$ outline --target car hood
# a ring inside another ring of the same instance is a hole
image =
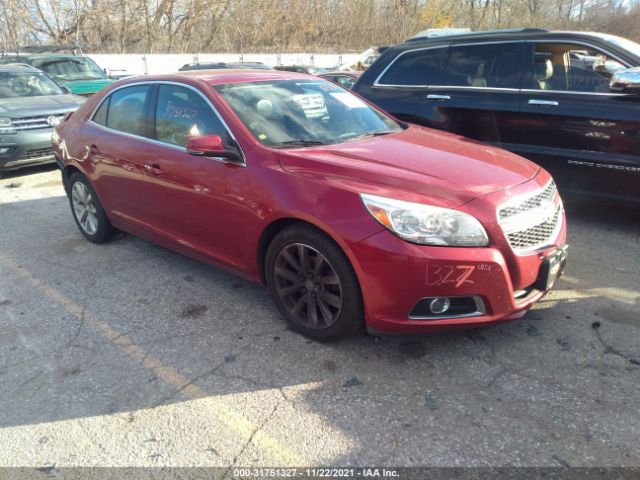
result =
[[[71,92],[75,94],[82,95],[92,94],[97,92],[114,82],[114,80],[106,79],[97,79],[93,80],[80,80],[68,81],[58,80],[58,83],[67,87]]]
[[[327,181],[340,183],[342,187],[361,192],[420,202],[426,199],[431,203],[447,206],[462,205],[477,197],[524,183],[534,177],[539,170],[538,166],[531,162],[506,151],[455,135],[417,126],[411,126],[402,132],[331,145],[298,149],[282,150],[280,156],[281,165],[284,170],[300,175],[324,177]]]
[[[28,117],[32,116],[67,112],[76,109],[85,102],[85,98],[70,94],[64,94],[62,95],[28,97],[6,98],[0,99],[0,116],[6,116],[14,118]]]

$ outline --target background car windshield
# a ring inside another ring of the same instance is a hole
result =
[[[45,59],[34,61],[33,65],[38,68],[57,79],[66,81],[81,80],[88,80],[103,79],[107,77],[104,73],[94,62],[87,58],[81,57],[76,58],[71,58]]]
[[[0,72],[0,98],[32,97],[37,96],[59,95],[65,93],[58,85],[45,75],[37,72]]]
[[[631,40],[613,35],[601,34],[602,37],[607,41],[634,54],[635,56],[640,57],[640,44],[637,43]]]
[[[358,137],[402,130],[400,124],[372,108],[356,96],[336,85],[326,81],[290,80],[267,82],[256,82],[216,86],[217,90],[253,135],[263,144],[272,146],[285,145],[289,142],[330,143],[337,143]]]

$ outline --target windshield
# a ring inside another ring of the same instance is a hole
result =
[[[91,59],[84,57],[67,57],[63,58],[48,58],[33,60],[33,66],[42,70],[48,74],[61,81],[87,80],[106,79],[105,73]]]
[[[640,58],[640,44],[637,43],[622,37],[620,37],[613,35],[609,35],[603,34],[602,37],[607,41],[617,46],[630,52],[636,56]]]
[[[339,143],[352,139],[400,131],[402,128],[397,122],[369,106],[357,96],[332,83],[322,80],[279,80],[275,81],[218,85],[216,89],[256,139],[267,146],[286,147]]]
[[[45,75],[39,72],[0,72],[0,98],[34,97],[39,96],[57,95],[65,93],[55,82]]]

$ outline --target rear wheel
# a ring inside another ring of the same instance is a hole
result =
[[[339,246],[323,233],[311,227],[303,225],[295,225],[284,230],[276,236],[270,245],[267,253],[265,269],[268,287],[274,301],[290,325],[292,329],[308,337],[321,341],[335,340],[353,334],[363,325],[363,310],[361,293],[356,276],[346,256]]]
[[[103,243],[109,239],[114,230],[110,223],[100,202],[94,190],[86,178],[81,173],[74,173],[69,180],[69,184],[68,195],[73,216],[80,231],[88,240],[94,243]]]

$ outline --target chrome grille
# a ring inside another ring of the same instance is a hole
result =
[[[504,207],[499,212],[499,219],[504,219],[522,212],[540,207],[544,200],[553,201],[555,197],[557,190],[555,183],[552,180],[547,187],[539,193],[528,198],[518,204]]]
[[[41,148],[37,149],[31,149],[26,151],[19,156],[18,160],[36,159],[37,158],[53,156],[54,153],[52,148]]]
[[[558,225],[561,214],[561,208],[559,205],[552,219],[550,220],[531,227],[524,230],[508,233],[507,237],[511,246],[516,250],[524,250],[534,248],[545,245],[552,237]]]
[[[16,118],[12,119],[12,123],[15,129],[19,131],[26,130],[38,129],[47,128],[53,128],[48,124],[47,119],[50,116],[62,119],[64,116],[64,114],[55,114],[52,115],[32,117]]]
[[[554,182],[552,180],[546,187],[534,194],[524,197],[518,197],[502,205],[497,211],[498,221],[507,238],[510,245],[518,253],[523,253],[545,247],[551,243],[557,235],[561,226],[563,208]]]

